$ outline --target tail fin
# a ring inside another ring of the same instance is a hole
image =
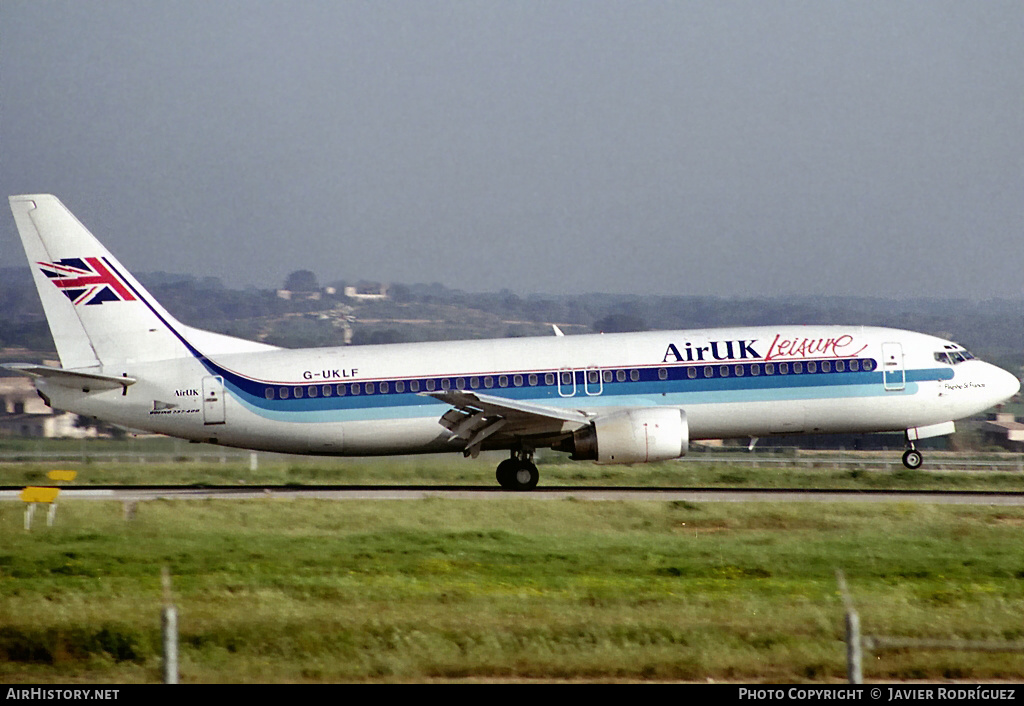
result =
[[[211,347],[225,351],[268,347],[185,327],[168,314],[112,255],[71,213],[57,198],[51,195],[19,195],[9,199],[63,369],[75,369],[200,355],[184,336],[201,339]]]

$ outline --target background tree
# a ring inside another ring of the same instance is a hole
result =
[[[316,276],[312,271],[306,270],[298,270],[289,274],[285,282],[284,289],[295,292],[313,292],[320,290]]]
[[[593,325],[593,331],[598,332],[609,333],[626,332],[647,331],[648,327],[644,319],[635,314],[625,313],[612,313],[596,321]]]

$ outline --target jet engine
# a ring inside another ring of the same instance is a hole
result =
[[[688,452],[689,438],[688,427],[684,410],[674,407],[656,407],[626,409],[597,417],[590,425],[574,432],[571,443],[562,445],[562,450],[571,450],[573,460],[593,460],[600,464],[619,464],[642,463],[673,459],[684,455]]]

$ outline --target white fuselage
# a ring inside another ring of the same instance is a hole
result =
[[[462,450],[439,420],[451,406],[421,393],[446,389],[473,391],[522,403],[579,411],[592,418],[623,408],[677,407],[684,410],[691,440],[780,434],[899,431],[944,424],[979,412],[1013,395],[1020,385],[1010,373],[966,355],[948,356],[961,348],[939,338],[901,330],[849,326],[782,326],[424,343],[233,353],[208,357],[198,351],[187,357],[103,367],[99,372],[111,376],[127,375],[138,381],[124,390],[88,391],[45,379],[36,383],[55,407],[173,436],[261,450],[338,455],[381,455]],[[496,433],[483,448],[509,448],[513,437]]]

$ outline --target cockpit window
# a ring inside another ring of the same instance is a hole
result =
[[[974,355],[964,349],[949,345],[946,345],[944,351],[938,351],[933,354],[936,361],[949,365],[955,365],[968,360],[974,359]]]

